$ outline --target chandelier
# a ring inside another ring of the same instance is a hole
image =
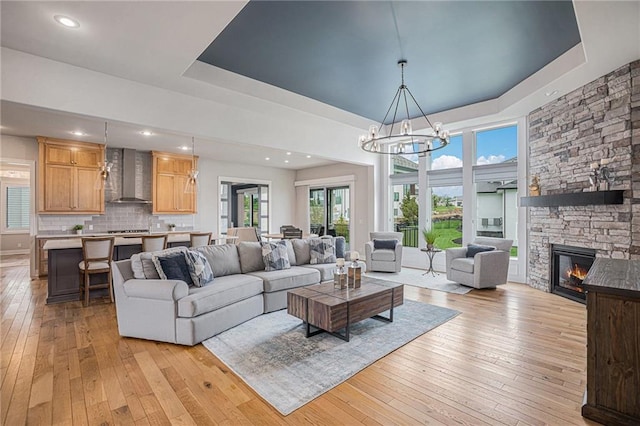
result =
[[[192,137],[192,167],[186,182],[184,190],[185,193],[192,193],[197,192],[198,176],[199,172],[195,166],[195,146],[194,137]]]
[[[435,150],[443,148],[449,143],[449,132],[442,129],[442,123],[437,122],[432,124],[404,82],[404,67],[408,65],[406,60],[401,60],[397,62],[401,69],[401,83],[380,125],[371,125],[368,133],[359,137],[359,147],[367,152],[391,155],[416,154],[422,155]],[[409,111],[409,100],[413,102],[431,130],[418,134],[413,134]],[[388,127],[388,134],[385,134],[385,122],[393,109],[393,117],[391,123]],[[403,109],[407,117],[397,126],[398,115]]]
[[[104,141],[104,147],[105,157],[103,161],[98,164],[99,168],[99,172],[95,182],[95,190],[103,190],[114,191],[114,187],[112,174],[111,169],[113,164],[107,160],[107,122],[105,122]]]

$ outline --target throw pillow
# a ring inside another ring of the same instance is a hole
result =
[[[345,258],[346,242],[344,236],[334,237],[335,254],[336,258]]]
[[[188,249],[185,254],[190,275],[195,286],[201,287],[213,281],[214,277],[211,267],[206,257],[202,253]]]
[[[158,273],[161,279],[183,280],[189,286],[193,285],[193,283],[186,260],[184,252],[156,256],[152,256],[152,260],[156,267]]]
[[[262,242],[261,244],[263,261],[265,266],[265,271],[271,271],[289,269],[291,267],[288,253],[287,242],[285,239],[277,242]]]
[[[309,238],[310,252],[310,264],[321,264],[334,263],[336,262],[335,249],[333,239],[325,238]]]
[[[495,250],[495,247],[489,246],[470,244],[467,247],[466,257],[472,258],[478,253],[484,252],[491,251]]]
[[[143,252],[132,255],[130,259],[134,278],[139,279],[160,279],[157,269],[152,260],[153,256],[163,256],[167,254],[181,252],[185,252],[188,248],[181,246],[154,252]]]
[[[395,250],[397,243],[398,245],[398,240],[396,239],[373,239],[374,250],[375,249],[386,249]]]

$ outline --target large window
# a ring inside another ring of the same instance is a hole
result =
[[[5,183],[2,183],[3,212],[2,231],[8,232],[29,231],[30,192],[29,185]]]
[[[437,237],[435,243],[436,248],[444,249],[454,247],[459,247],[462,245],[463,215],[462,192],[462,186],[447,186],[431,187],[431,215],[432,230],[436,232]]]
[[[418,191],[418,187],[417,183],[394,184],[392,186],[394,194],[398,194],[397,201],[393,201],[393,211],[394,231],[403,233],[403,245],[406,247],[418,247],[419,241],[419,227],[418,220],[419,216]]]

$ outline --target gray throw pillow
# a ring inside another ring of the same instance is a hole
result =
[[[261,242],[262,256],[266,272],[267,271],[271,271],[289,269],[291,267],[288,254],[287,244],[286,240],[275,242]]]
[[[334,237],[335,254],[336,258],[345,258],[345,256],[346,242],[344,236]]]
[[[263,271],[265,266],[263,260],[261,246],[259,242],[240,242],[238,245],[238,251],[242,273],[246,273],[259,271]]]
[[[467,247],[466,257],[471,258],[475,257],[476,253],[486,252],[495,250],[495,247],[489,246],[470,244]]]
[[[321,264],[334,263],[336,262],[335,249],[334,244],[332,239],[326,238],[309,238],[310,252],[310,264]]]

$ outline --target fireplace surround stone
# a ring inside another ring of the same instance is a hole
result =
[[[640,259],[640,59],[624,66],[529,113],[528,180],[534,175],[540,179],[541,195],[568,193],[581,193],[589,189],[590,163],[610,160],[609,166],[614,172],[614,181],[610,189],[624,191],[623,203],[616,205],[598,205],[543,207],[528,207],[528,285],[544,291],[550,291],[551,245],[556,244],[594,249],[597,257],[628,259]]]

